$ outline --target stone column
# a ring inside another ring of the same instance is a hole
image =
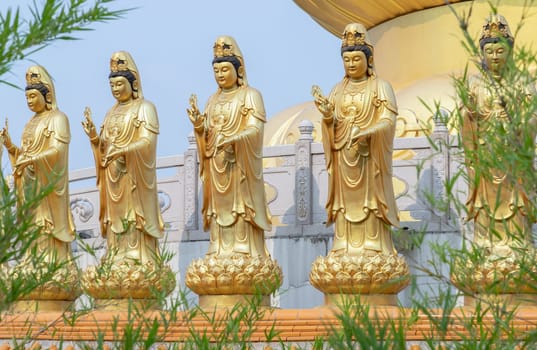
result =
[[[193,132],[189,134],[188,139],[189,144],[187,150],[184,154],[184,212],[185,230],[199,230],[199,215],[198,186],[199,169],[196,142]]]
[[[443,121],[447,117],[443,114],[447,112],[441,109],[437,113],[434,119],[434,130],[431,136],[431,139],[435,147],[431,163],[432,178],[431,191],[432,197],[440,203],[432,203],[431,207],[433,212],[437,217],[441,218],[441,222],[445,222],[449,215],[449,211],[446,210],[448,203],[447,204],[448,199],[446,195],[446,184],[449,179],[449,135],[447,127]]]
[[[312,135],[314,127],[310,120],[304,120],[299,124],[300,136],[295,145],[296,157],[295,190],[295,198],[296,218],[297,224],[311,224],[312,220],[312,210],[311,171],[311,144],[313,140],[313,136]]]

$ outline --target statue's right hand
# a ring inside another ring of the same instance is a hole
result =
[[[0,137],[2,138],[2,142],[6,148],[10,149],[13,145],[11,138],[8,131],[8,121],[6,117],[5,126],[5,127],[0,130]]]
[[[333,115],[334,109],[334,105],[323,95],[321,90],[319,86],[315,85],[312,88],[312,95],[314,98],[314,102],[317,108],[322,114],[325,117],[330,117]]]
[[[87,106],[84,111],[84,120],[82,121],[82,125],[84,130],[91,140],[97,137],[96,129],[91,116],[91,109]]]
[[[186,110],[189,118],[192,123],[195,124],[199,121],[198,120],[202,117],[202,115],[197,105],[197,96],[194,94],[192,94],[189,99],[190,108]]]
[[[315,104],[317,108],[321,113],[324,117],[330,117],[332,116],[334,111],[334,107],[332,103],[328,102],[323,102],[315,101]]]

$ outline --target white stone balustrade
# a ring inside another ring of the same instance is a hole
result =
[[[333,227],[325,227],[326,213],[324,208],[327,194],[327,175],[322,144],[312,142],[313,123],[304,120],[299,127],[301,135],[295,145],[281,145],[264,148],[264,160],[267,165],[264,170],[265,188],[273,220],[273,230],[266,233],[267,246],[273,256],[282,266],[284,277],[281,293],[272,300],[275,305],[285,308],[306,308],[323,304],[323,295],[308,283],[310,265],[317,256],[326,255],[331,246]],[[413,151],[414,157],[408,160],[393,160],[393,172],[397,203],[400,211],[402,235],[398,235],[398,250],[405,255],[410,265],[423,264],[433,258],[427,244],[432,241],[449,242],[455,247],[460,246],[460,220],[456,215],[430,209],[424,193],[431,193],[440,198],[445,198],[444,182],[463,165],[455,154],[458,150],[455,137],[449,135],[446,128],[438,125],[430,138],[437,145],[453,142],[452,147],[440,147],[435,151],[427,137],[395,138],[394,151]],[[208,245],[208,233],[202,231],[200,212],[202,203],[197,154],[194,138],[189,137],[189,148],[181,155],[160,158],[157,162],[157,170],[160,205],[166,225],[165,249],[175,254],[170,264],[178,274],[179,288],[185,288],[181,278],[192,259],[204,256]],[[93,246],[102,254],[105,241],[100,238],[98,214],[99,210],[99,197],[95,182],[95,170],[91,168],[72,171],[70,175],[71,206],[80,240]],[[405,237],[423,229],[427,232],[423,247],[411,247]],[[438,286],[437,282],[416,269],[411,268],[424,290]],[[96,262],[77,243],[74,247],[80,255],[79,264],[83,268]],[[460,177],[453,189],[463,196],[466,186]],[[403,304],[408,303],[409,291],[405,290],[399,296]]]

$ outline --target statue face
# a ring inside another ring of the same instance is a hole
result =
[[[344,52],[342,56],[345,72],[348,77],[354,80],[361,80],[367,77],[368,63],[365,54],[361,51],[352,51],[350,52]]]
[[[130,83],[127,78],[120,76],[118,77],[113,77],[109,79],[110,83],[110,86],[112,94],[117,101],[121,103],[126,102],[132,99],[132,89]]]
[[[235,69],[232,63],[228,62],[213,63],[213,68],[215,79],[219,87],[225,90],[229,90],[234,88],[238,86],[238,77]]]
[[[483,53],[484,59],[486,66],[491,72],[498,73],[503,69],[507,61],[510,50],[505,43],[497,42],[499,43],[488,43],[484,45],[483,49]]]
[[[26,91],[26,99],[29,109],[36,113],[40,113],[46,110],[46,102],[44,97],[41,93],[41,92],[35,89],[31,89]]]

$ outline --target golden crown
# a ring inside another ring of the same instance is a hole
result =
[[[483,26],[481,35],[480,40],[491,38],[501,38],[514,39],[510,31],[509,26],[507,22],[503,16],[499,15],[493,15],[488,18]]]
[[[223,57],[234,56],[233,50],[233,46],[230,44],[219,42],[217,42],[213,47],[214,53],[214,57]]]
[[[349,31],[351,32],[346,32],[343,34],[342,45],[343,46],[367,45],[365,38],[365,34],[355,31]]]
[[[25,75],[27,86],[42,84],[50,90],[51,88],[52,82],[50,77],[44,68],[40,66],[32,66],[27,69],[26,76]]]
[[[128,68],[127,60],[122,58],[117,57],[113,57],[110,62],[110,68],[111,72],[126,71],[130,70]]]
[[[363,24],[359,23],[351,23],[346,26],[342,35],[342,47],[355,46],[360,46],[364,45],[369,47],[373,49],[368,37],[366,28]]]
[[[26,74],[26,79],[27,85],[33,85],[42,84],[41,74],[38,72],[28,71]]]

